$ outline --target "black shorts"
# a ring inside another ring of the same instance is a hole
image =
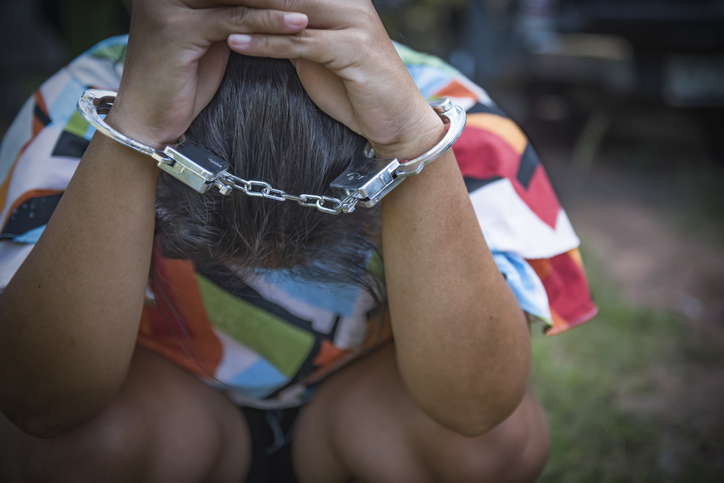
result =
[[[296,427],[297,421],[301,408],[292,408],[277,410],[266,410],[245,407],[241,408],[249,428],[252,445],[252,456],[249,474],[245,483],[298,483],[293,466],[291,446]]]

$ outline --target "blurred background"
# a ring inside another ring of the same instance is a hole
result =
[[[541,482],[724,482],[724,0],[375,0],[390,36],[416,49],[437,54],[488,90],[492,98],[525,130],[542,159],[582,241],[582,250],[600,313],[594,321],[552,339],[535,335],[532,382],[550,418],[553,442],[551,459]],[[0,133],[4,132],[22,103],[47,77],[100,39],[128,31],[130,0],[3,0],[0,4]]]

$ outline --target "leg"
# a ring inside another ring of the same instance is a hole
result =
[[[96,418],[75,429],[51,439],[34,438],[19,431],[6,420],[0,420],[0,481],[7,482],[130,482],[240,482],[248,470],[250,443],[246,426],[238,410],[226,397],[154,353],[139,347],[134,355],[126,382],[114,402]]]
[[[320,388],[319,392],[302,414],[293,448],[295,468],[301,481],[322,483],[358,481],[367,482],[533,482],[543,469],[548,456],[549,440],[548,430],[544,414],[530,391],[519,407],[504,423],[485,435],[475,438],[465,438],[438,425],[418,409],[403,386],[394,357],[394,348],[390,346],[336,374]]]

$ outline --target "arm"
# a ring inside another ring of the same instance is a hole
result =
[[[36,436],[50,436],[84,422],[104,409],[112,400],[125,379],[135,343],[153,244],[155,192],[158,173],[153,160],[96,134],[42,237],[0,297],[0,410],[20,428]],[[134,7],[127,59],[116,103],[106,121],[124,134],[147,144],[160,146],[181,136],[216,91],[224,71],[229,50],[222,41],[231,33],[249,32],[294,33],[305,27],[306,16],[289,17],[285,12],[248,9],[233,1],[218,4],[205,1],[137,0]]]
[[[401,373],[416,403],[433,418],[463,435],[482,434],[506,418],[518,406],[526,387],[530,353],[530,344],[524,314],[497,268],[480,229],[452,152],[448,153],[423,170],[422,174],[405,181],[382,202],[384,260],[392,321]],[[371,4],[365,0],[345,2],[298,1],[293,4],[309,16],[309,28],[296,36],[255,36],[240,39],[230,38],[230,46],[243,54],[291,58],[309,95],[322,109],[371,141],[377,156],[407,159],[425,152],[443,137],[443,125],[421,96],[391,44]],[[282,0],[255,0],[254,5],[269,7]]]
[[[496,265],[483,237],[453,153],[449,153],[425,168],[421,174],[407,180],[383,200],[382,210],[384,258],[389,300],[400,370],[408,388],[423,410],[444,425],[462,434],[471,436],[483,434],[508,417],[518,405],[525,392],[530,358],[530,342],[524,314]]]
[[[34,435],[47,435],[98,412],[110,401],[125,377],[135,342],[149,266],[153,237],[156,169],[150,160],[97,134],[91,143],[46,230],[0,298],[0,378],[3,382],[0,398],[2,412],[21,428]]]

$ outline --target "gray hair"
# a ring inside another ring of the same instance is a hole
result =
[[[237,190],[227,197],[215,192],[199,194],[162,172],[158,186],[156,233],[165,257],[191,259],[198,267],[233,267],[236,271],[282,268],[306,280],[361,285],[379,296],[381,275],[371,276],[368,268],[371,256],[377,249],[380,231],[379,208],[361,208],[350,214],[329,215],[297,204],[247,196]],[[321,111],[306,94],[291,63],[286,60],[247,57],[232,53],[220,88],[210,103],[193,122],[186,136],[230,163],[230,172],[242,178],[266,181],[274,187],[295,194],[305,193],[335,196],[328,184],[347,167],[353,158],[363,158],[364,139]]]

